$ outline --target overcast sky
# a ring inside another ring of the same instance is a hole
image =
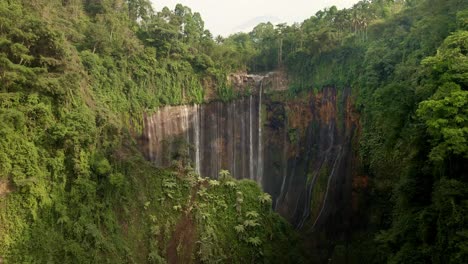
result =
[[[162,7],[167,6],[171,9],[178,3],[188,6],[195,12],[200,12],[205,22],[205,27],[211,31],[215,36],[219,34],[225,36],[240,31],[248,31],[255,25],[261,22],[270,21],[277,23],[286,22],[290,24],[294,22],[301,22],[305,19],[315,14],[318,10],[335,5],[339,8],[350,7],[359,0],[151,0],[155,9],[159,11]]]

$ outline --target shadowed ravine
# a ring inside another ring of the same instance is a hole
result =
[[[330,224],[346,225],[345,221],[337,220],[349,215],[354,167],[353,160],[352,141],[356,127],[356,120],[352,111],[349,90],[341,91],[339,96],[335,88],[327,88],[315,95],[309,94],[302,98],[284,99],[284,94],[278,97],[278,92],[263,91],[262,81],[258,81],[252,94],[230,102],[213,102],[203,105],[192,105],[163,107],[151,115],[146,115],[144,119],[144,129],[140,144],[147,158],[159,166],[169,166],[174,159],[185,157],[191,160],[195,170],[201,175],[216,178],[220,170],[229,170],[233,176],[239,179],[246,178],[254,180],[260,184],[264,191],[272,195],[274,209],[298,228],[316,228],[325,223]]]

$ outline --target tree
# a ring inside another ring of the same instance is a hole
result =
[[[144,21],[146,21],[152,16],[154,12],[152,8],[151,3],[149,0],[126,0],[128,6],[128,10],[129,18],[133,21],[137,21],[140,19]]]
[[[287,28],[287,25],[284,23],[280,24],[279,23],[276,27],[276,33],[275,33],[278,37],[278,43],[279,41],[278,48],[278,66],[280,66],[281,67],[283,63],[283,47],[284,35]]]
[[[439,86],[433,96],[419,104],[418,113],[419,118],[425,123],[433,145],[430,155],[431,160],[441,163],[452,155],[458,155],[468,158],[468,90],[468,59],[466,51],[468,48],[468,31],[458,31],[446,39],[439,50],[436,56],[428,58],[422,63],[430,69],[430,79]]]

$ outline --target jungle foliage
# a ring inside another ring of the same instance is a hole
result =
[[[332,260],[337,262],[374,263],[466,263],[468,259],[468,192],[468,56],[468,1],[416,0],[412,1],[386,0],[365,1],[357,2],[352,8],[339,10],[333,7],[320,11],[302,23],[289,26],[282,25],[260,24],[250,33],[245,35],[246,41],[258,49],[249,64],[252,69],[269,70],[283,67],[288,71],[291,82],[290,93],[300,95],[302,91],[317,90],[330,85],[339,88],[352,87],[357,109],[360,113],[362,129],[359,150],[363,165],[362,172],[369,176],[370,186],[364,197],[366,219],[361,219],[351,237],[335,247]]]
[[[191,229],[196,234],[190,258],[203,263],[213,263],[213,254],[240,261],[256,261],[264,259],[279,263],[294,258],[294,233],[290,226],[273,213],[267,199],[258,199],[264,195],[252,182],[238,182],[231,180],[227,183],[218,184],[195,175],[190,166],[176,162],[173,167],[164,170],[156,168],[142,157],[133,136],[140,128],[143,113],[152,111],[161,105],[204,102],[206,93],[215,93],[225,85],[227,74],[238,69],[221,59],[230,48],[218,47],[198,14],[181,5],[155,13],[147,0],[51,0],[0,0],[0,263],[165,263],[174,248],[177,256],[187,245],[176,245],[178,223],[186,216],[196,219]],[[235,200],[235,193],[242,193],[243,203]],[[246,224],[241,235],[234,227]],[[235,211],[239,203],[243,211]],[[219,218],[222,210],[225,218]],[[222,240],[226,237],[235,241]]]
[[[154,167],[143,159],[131,135],[140,129],[142,113],[164,105],[200,103],[213,98],[228,100],[235,96],[227,81],[227,74],[237,71],[261,72],[284,68],[291,79],[290,95],[329,86],[352,88],[362,125],[359,150],[363,165],[362,172],[370,177],[370,187],[362,196],[367,207],[362,209],[365,215],[346,239],[334,242],[329,254],[334,262],[375,263],[468,263],[468,167],[468,90],[468,2],[460,0],[363,0],[348,9],[326,8],[302,23],[293,25],[262,23],[251,32],[213,38],[199,14],[182,5],[155,13],[148,0],[4,0],[0,5],[0,260],[9,263],[164,263],[173,245],[176,253],[184,254],[184,244],[176,244],[172,238],[182,218],[191,219],[198,238],[192,258],[202,263],[221,262],[231,258],[237,262],[300,262],[296,236],[289,226],[270,210],[270,198],[249,181],[233,181],[225,170],[218,182],[195,175],[189,165],[176,161],[171,169],[163,170]]]

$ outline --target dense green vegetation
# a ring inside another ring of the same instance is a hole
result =
[[[355,226],[365,226],[362,232],[356,228],[354,238],[338,248],[332,259],[371,263],[466,263],[468,259],[468,202],[467,183],[468,145],[468,2],[454,0],[446,1],[432,0],[400,1],[373,0],[360,2],[349,9],[337,10],[334,6],[319,12],[301,24],[291,26],[266,24],[259,25],[251,33],[232,36],[231,40],[248,43],[254,50],[251,61],[248,65],[251,69],[268,70],[285,66],[292,81],[291,90],[293,94],[326,86],[342,87],[352,87],[361,116],[362,129],[360,151],[364,173],[369,174],[371,186],[366,198],[368,204],[366,220]]]
[[[364,0],[349,9],[327,8],[301,23],[293,25],[262,23],[251,32],[213,39],[199,14],[182,5],[155,13],[147,0],[34,0],[7,0],[0,3],[0,262],[13,263],[163,263],[175,255],[205,263],[232,261],[298,263],[297,239],[289,225],[271,211],[270,198],[249,181],[233,181],[226,170],[221,172],[220,181],[204,179],[194,174],[189,161],[180,160],[167,170],[155,168],[143,159],[131,135],[140,129],[142,113],[168,104],[200,103],[213,99],[230,100],[235,96],[226,80],[229,73],[246,70],[260,72],[283,68],[291,79],[290,96],[328,86],[352,88],[361,117],[360,153],[363,173],[369,176],[370,185],[364,199],[363,217],[347,240],[334,241],[333,261],[360,263],[468,263],[468,3],[461,0]],[[196,239],[176,236],[191,231]]]
[[[280,263],[294,258],[294,235],[291,227],[271,211],[271,200],[252,182],[236,182],[227,178],[223,182],[209,181],[194,174],[189,162],[179,161],[167,170],[158,169],[143,159],[131,134],[139,129],[143,112],[164,104],[177,104],[204,101],[208,94],[226,90],[226,75],[235,68],[218,58],[231,51],[216,46],[199,15],[179,4],[174,11],[166,9],[156,15],[147,1],[136,0],[40,1],[7,0],[0,3],[0,263],[165,263],[167,259],[184,257],[206,263],[212,263],[227,258],[238,262],[264,259]],[[179,237],[191,232],[192,238]]]

